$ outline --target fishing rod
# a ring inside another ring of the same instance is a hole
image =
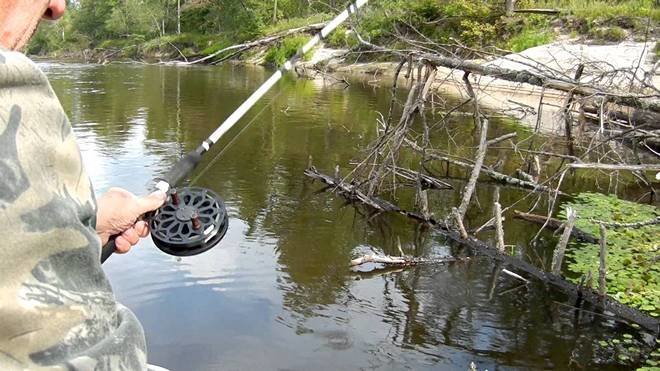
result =
[[[183,156],[164,176],[154,179],[155,189],[165,192],[168,196],[166,202],[156,211],[144,215],[140,218],[148,220],[152,239],[157,247],[165,253],[176,256],[188,256],[200,254],[216,246],[224,236],[228,227],[228,218],[224,202],[216,193],[209,189],[198,187],[190,187],[174,188],[191,174],[206,153],[281,79],[285,72],[292,70],[296,62],[330,34],[360,8],[367,4],[368,0],[356,0],[324,27],[321,31],[316,34],[255,91],[206,139],[194,150]],[[113,253],[116,248],[114,237],[101,250],[101,263],[105,262]]]

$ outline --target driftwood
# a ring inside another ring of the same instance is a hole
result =
[[[409,181],[420,182],[423,189],[434,189],[438,190],[443,189],[453,189],[452,185],[448,183],[438,179],[425,174],[401,167],[395,166],[396,167],[391,167],[395,174]]]
[[[294,34],[316,32],[322,29],[327,23],[318,23],[302,27],[290,29],[271,36],[266,37],[246,43],[233,45],[222,49],[202,58],[186,63],[189,64],[195,64],[204,62],[211,60],[224,53],[231,52],[243,52],[249,49],[274,43]]]
[[[611,312],[623,320],[638,324],[655,335],[660,334],[660,320],[649,316],[636,309],[622,304],[608,297],[602,297],[595,291],[589,288],[571,283],[559,275],[544,271],[532,264],[516,257],[501,253],[495,248],[473,237],[463,238],[456,232],[448,229],[446,224],[433,219],[426,220],[418,213],[406,211],[391,203],[384,201],[391,206],[395,212],[429,224],[451,239],[464,246],[470,248],[475,255],[487,257],[504,266],[528,276],[527,278],[520,274],[514,273],[525,279],[534,278],[559,290],[574,300],[588,303],[598,310]],[[346,189],[350,191],[339,193],[351,201],[361,200],[352,197],[350,192],[354,187],[338,184],[334,178],[320,173],[314,168],[305,170],[306,175],[319,180],[338,189]],[[365,205],[379,204],[383,201],[374,197],[369,197]]]
[[[339,192],[348,199],[352,201],[358,201],[380,212],[390,211],[397,212],[401,211],[397,206],[385,200],[375,197],[368,196],[361,191],[356,187],[342,182],[338,176],[332,177],[319,172],[313,166],[305,170],[304,174],[307,176],[321,181],[335,190]]]
[[[627,123],[634,123],[635,126],[646,125],[650,129],[660,129],[660,113],[652,112],[626,107],[607,106],[608,113],[607,117]],[[593,99],[590,99],[585,102],[582,102],[582,109],[586,112],[598,116],[600,112],[600,105],[595,103]]]
[[[457,227],[460,233],[460,235],[462,239],[466,239],[469,237],[467,232],[463,223],[463,219],[459,212],[457,208],[452,208],[452,214],[454,218]]]
[[[503,222],[501,205],[497,199],[494,203],[494,213],[497,242],[497,249],[502,253],[506,252],[505,251],[504,237]]]
[[[350,266],[359,271],[359,266],[368,263],[375,263],[390,267],[410,267],[422,264],[443,264],[451,262],[470,260],[468,258],[456,258],[450,257],[436,258],[428,259],[430,258],[425,258],[406,256],[393,256],[385,255],[367,254],[351,260]],[[371,270],[375,270],[382,269],[377,267]]]
[[[547,218],[546,216],[521,212],[514,209],[514,217],[520,219],[538,224],[544,225],[548,228],[552,230],[557,230],[563,227],[564,222],[558,219],[552,218]],[[571,234],[573,238],[579,241],[591,243],[598,243],[600,239],[578,228],[574,227]]]
[[[400,120],[392,120],[393,106],[396,100],[396,87],[393,91],[392,103],[388,115],[377,120],[377,138],[369,148],[368,156],[357,165],[345,179],[336,169],[334,177],[322,174],[310,165],[305,174],[321,181],[350,201],[374,210],[371,215],[386,212],[395,212],[434,227],[466,249],[470,256],[480,256],[493,259],[499,270],[505,267],[512,273],[537,285],[539,281],[556,289],[575,302],[576,310],[581,311],[583,303],[588,303],[586,310],[590,313],[612,311],[621,319],[638,323],[655,334],[660,331],[660,321],[608,297],[603,297],[589,287],[574,284],[562,277],[560,268],[564,250],[570,236],[579,233],[573,231],[571,226],[565,228],[550,272],[517,257],[507,255],[502,232],[498,238],[497,247],[490,246],[468,234],[463,224],[463,216],[470,203],[474,189],[481,173],[508,185],[512,185],[550,194],[548,215],[552,215],[562,181],[570,168],[564,166],[566,158],[578,163],[597,157],[600,161],[618,162],[623,159],[607,155],[606,149],[589,157],[585,155],[599,150],[604,142],[603,108],[600,112],[601,129],[598,136],[593,136],[588,148],[580,158],[573,154],[563,155],[562,165],[542,184],[537,183],[540,172],[539,157],[534,155],[535,171],[528,170],[534,181],[518,179],[498,172],[499,167],[494,165],[490,167],[483,164],[483,158],[489,146],[514,137],[512,133],[487,141],[484,118],[479,112],[478,100],[467,76],[473,72],[515,82],[529,83],[593,99],[597,99],[610,105],[614,102],[631,105],[649,110],[660,109],[660,104],[650,96],[622,94],[594,85],[586,86],[568,78],[558,77],[557,71],[542,72],[514,71],[421,52],[404,55],[397,51],[381,48],[379,50],[404,56],[396,71],[395,81],[406,63],[410,87]],[[470,169],[471,174],[462,193],[460,207],[452,208],[451,214],[442,219],[435,219],[428,209],[428,200],[419,173],[408,174],[407,181],[417,180],[416,209],[422,212],[408,211],[391,202],[378,197],[379,191],[391,191],[394,197],[400,177],[396,171],[404,145],[418,153],[420,168],[430,161],[436,160],[447,162],[447,176],[451,164]],[[432,149],[429,137],[430,130],[447,123],[450,114],[467,104],[474,104],[475,130],[482,126],[478,148],[474,154],[475,161],[466,160]],[[451,109],[432,125],[428,125],[424,111],[425,103],[433,103],[434,96],[427,94],[437,72],[437,65],[464,71],[463,82],[470,98]],[[493,224],[502,225],[495,220],[501,208],[496,197]],[[422,132],[412,126],[414,122],[419,122]],[[393,263],[406,264],[406,260],[394,259]],[[556,190],[547,186],[557,180]],[[550,224],[549,218],[543,218],[543,224]],[[578,135],[585,135],[582,126]],[[513,143],[512,150],[517,151],[517,145]],[[565,111],[570,111],[571,100]],[[534,148],[530,142],[528,152]]]
[[[327,175],[319,172],[315,167],[311,166],[304,171],[305,176],[318,180],[327,185],[329,189],[337,192],[349,201],[361,203],[371,208],[377,212],[394,212],[409,217],[418,221],[441,227],[447,229],[448,227],[442,222],[431,217],[426,216],[421,213],[405,210],[390,202],[375,196],[368,196],[354,185],[343,182],[339,176],[333,177]]]
[[[557,9],[517,9],[512,12],[517,13],[529,13],[533,14],[550,15],[556,15],[560,13],[561,11]]]
[[[574,163],[567,166],[574,169],[585,169],[608,170],[617,171],[617,170],[640,171],[660,171],[660,164],[615,164],[593,163]]]
[[[570,109],[573,103],[574,99],[574,93],[569,91],[564,110],[565,133],[568,149],[568,154],[572,156],[575,154],[573,136],[572,132],[573,120]],[[575,83],[579,83],[579,79],[580,79],[584,71],[584,64],[580,64],[578,67],[574,77]]]
[[[577,83],[570,81],[546,76],[523,70],[521,71],[508,69],[495,66],[487,66],[474,62],[431,54],[424,54],[419,56],[439,66],[448,68],[461,70],[486,76],[490,76],[507,81],[525,83],[588,97],[601,96],[607,97],[609,101],[650,111],[660,113],[660,100],[644,96],[629,94],[623,94],[602,89],[598,87]]]

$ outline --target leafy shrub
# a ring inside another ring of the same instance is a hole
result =
[[[344,27],[340,27],[334,31],[326,40],[327,45],[332,47],[343,48],[347,48],[351,49],[359,45],[359,41],[352,31],[348,30]]]
[[[183,32],[202,33],[213,33],[219,31],[210,8],[203,6],[193,6],[184,7],[181,13],[181,27]]]
[[[514,36],[509,40],[508,45],[509,49],[515,52],[520,52],[527,49],[552,42],[553,38],[553,34],[548,31],[541,31],[529,29],[525,29],[519,34]]]
[[[591,29],[589,33],[590,37],[597,41],[615,42],[619,42],[625,40],[627,36],[627,32],[622,28],[617,26],[611,27],[600,27]]]
[[[636,229],[630,228],[607,228],[606,238],[607,242],[607,292],[613,297],[623,303],[641,309],[656,317],[660,315],[660,260],[656,259],[658,246],[660,246],[660,236],[657,226],[652,225]],[[559,215],[566,219],[566,207],[571,207],[577,211],[578,219],[576,223],[577,227],[595,236],[599,236],[599,225],[592,220],[621,223],[629,223],[646,221],[660,216],[660,211],[652,206],[621,200],[616,197],[595,193],[580,193],[573,202],[565,204]],[[575,242],[567,253],[569,260],[568,269],[572,272],[584,275],[590,272],[597,278],[599,263],[599,245]]]
[[[460,23],[463,30],[460,35],[461,41],[469,45],[483,46],[492,42],[497,38],[497,29],[494,24],[482,23],[477,21],[465,20]]]
[[[268,35],[273,34],[290,29],[295,28],[301,27],[317,23],[325,22],[333,18],[333,15],[325,13],[318,13],[320,14],[315,14],[308,17],[296,17],[282,20],[273,25],[268,26],[263,29],[263,34]]]
[[[57,22],[42,22],[25,49],[28,54],[46,54],[58,51],[66,51],[86,49],[89,45],[89,39],[78,31],[73,25],[71,16],[66,16]]]
[[[227,47],[231,46],[233,43],[226,39],[222,38],[220,39],[216,39],[215,41],[211,41],[209,45],[202,49],[200,53],[202,55],[209,55]]]
[[[146,53],[152,53],[157,52],[173,54],[179,55],[178,54],[172,45],[176,46],[185,56],[191,56],[199,54],[205,54],[205,51],[210,48],[210,46],[214,44],[216,38],[212,36],[193,33],[184,33],[177,35],[169,35],[155,38],[142,44],[142,51]],[[221,48],[219,48],[207,54],[209,54]]]
[[[304,36],[295,36],[286,38],[275,46],[269,49],[265,57],[265,61],[269,64],[274,65],[279,67],[284,64],[284,62],[296,54],[297,51],[307,42],[308,38]]]

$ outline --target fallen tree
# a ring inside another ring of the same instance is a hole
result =
[[[374,196],[367,196],[357,192],[355,187],[344,182],[337,178],[319,172],[315,168],[311,167],[305,170],[305,175],[320,181],[327,185],[329,190],[338,191],[340,195],[352,202],[357,202],[374,209],[375,212],[394,212],[427,223],[455,242],[470,249],[474,255],[487,257],[521,275],[526,279],[533,278],[560,291],[568,296],[577,303],[576,310],[581,310],[582,303],[588,303],[598,310],[604,312],[609,312],[626,321],[637,324],[656,335],[660,334],[660,320],[649,316],[635,309],[622,304],[606,296],[602,296],[596,291],[590,288],[569,282],[560,275],[544,271],[528,262],[501,252],[497,249],[472,236],[463,239],[460,234],[452,230],[445,222],[430,218],[424,218],[420,213],[405,210],[390,202]],[[355,260],[350,264],[355,265],[363,263],[365,259]],[[395,264],[405,264],[406,259],[397,259]],[[384,209],[375,205],[387,205]]]
[[[437,67],[443,67],[453,70],[457,70],[516,83],[523,83],[560,91],[584,97],[604,97],[608,102],[615,103],[653,112],[660,113],[660,99],[655,95],[645,95],[615,92],[598,86],[583,84],[569,79],[565,79],[533,72],[529,70],[515,70],[476,62],[422,51],[413,51],[412,54],[416,59],[430,63]],[[396,55],[403,58],[408,58],[410,51],[406,53],[399,51],[382,47],[371,43],[363,39],[360,35],[356,34],[361,44],[367,48],[386,53]]]
[[[519,219],[538,224],[543,225],[552,230],[558,230],[564,227],[564,222],[558,219],[553,218],[549,218],[546,216],[528,213],[521,212],[517,210],[514,210],[514,217]],[[573,228],[571,234],[576,240],[591,243],[599,243],[599,239],[592,235],[577,228]]]
[[[296,34],[317,32],[324,28],[327,23],[319,23],[291,29],[269,36],[245,43],[233,45],[219,50],[209,55],[186,63],[187,64],[194,64],[206,62],[215,58],[225,53],[233,52],[229,55],[232,57],[239,53],[241,53],[253,48],[269,45],[279,41],[285,38]]]

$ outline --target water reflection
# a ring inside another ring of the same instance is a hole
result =
[[[217,369],[466,369],[472,360],[482,369],[568,368],[574,361],[587,366],[595,359],[592,343],[619,330],[611,323],[575,327],[572,312],[553,303],[565,299],[537,285],[525,287],[483,259],[445,265],[429,265],[387,274],[357,275],[346,267],[356,247],[370,248],[396,254],[399,240],[406,253],[421,256],[440,256],[465,253],[442,238],[401,217],[388,215],[366,219],[358,210],[325,193],[319,193],[320,186],[302,177],[310,155],[319,169],[332,169],[337,164],[347,166],[374,137],[377,111],[385,112],[390,100],[389,91],[354,85],[348,88],[287,78],[242,121],[250,124],[239,137],[236,127],[222,145],[208,156],[194,175],[196,185],[212,188],[225,198],[230,214],[230,228],[220,247],[198,256],[179,259],[161,253],[147,240],[128,256],[115,256],[104,266],[120,301],[134,310],[147,330],[150,361],[174,369],[212,370]],[[96,190],[102,192],[114,184],[142,194],[149,180],[165,171],[182,153],[195,147],[268,76],[264,69],[232,66],[184,68],[160,66],[118,65],[103,66],[42,64],[71,119]],[[517,224],[506,224],[507,242],[519,246],[518,253],[538,259],[549,251],[542,241],[532,256],[526,245],[533,232]],[[438,213],[459,202],[458,191],[434,191],[430,200]],[[454,123],[465,127],[446,146],[472,146],[475,135],[467,121]],[[516,130],[520,136],[530,135],[527,130],[502,119],[493,125],[493,136]],[[487,218],[487,206],[468,214],[470,225],[477,226]],[[482,185],[476,192],[483,205],[489,205],[494,186]],[[502,203],[509,203],[522,196],[518,190],[502,189]],[[436,168],[439,173],[457,177],[463,170]],[[515,170],[515,157],[503,166]],[[505,156],[495,151],[489,163]],[[451,180],[458,190],[463,184],[458,180]],[[398,197],[406,203],[405,190]]]

